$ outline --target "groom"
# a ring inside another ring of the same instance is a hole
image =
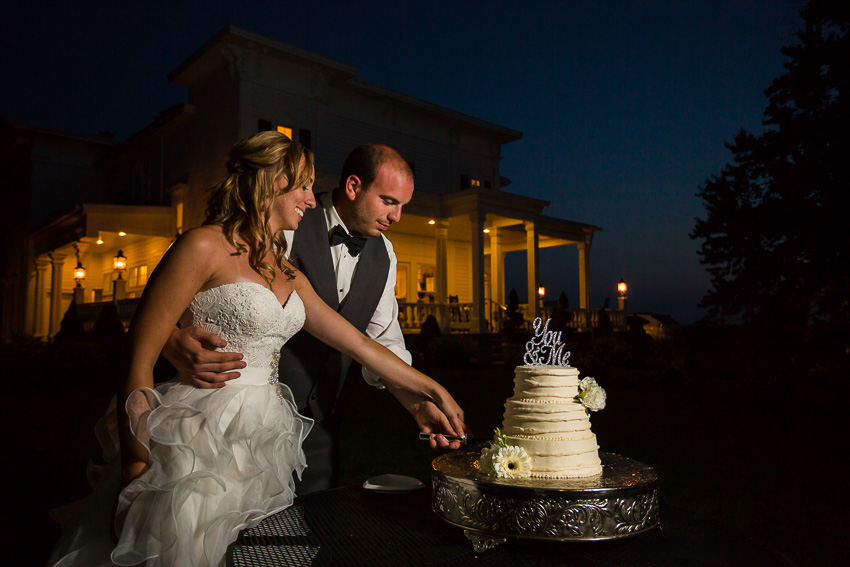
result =
[[[409,165],[396,150],[384,145],[366,144],[353,150],[344,163],[339,185],[333,192],[317,195],[317,208],[307,210],[296,233],[286,232],[293,262],[306,276],[322,299],[362,332],[388,348],[407,363],[411,362],[398,321],[398,307],[395,299],[396,259],[391,243],[381,234],[401,218],[402,207],[410,201],[414,190],[413,173]],[[300,495],[337,486],[338,477],[339,435],[340,418],[336,404],[351,362],[349,358],[302,331],[286,343],[281,352],[280,368],[285,369],[281,380],[290,387],[299,412],[314,419],[314,425],[303,446],[308,465],[296,490]],[[246,367],[239,353],[227,353],[210,350],[223,345],[220,338],[197,327],[174,331],[162,354],[182,373],[191,377],[199,388],[221,387],[226,380],[238,377],[238,369]],[[392,388],[391,392],[411,413],[422,431],[440,433],[444,416],[434,404]],[[440,434],[430,441],[433,446],[458,448],[458,442],[450,443]],[[363,367],[363,377],[371,385],[383,388],[376,375]]]

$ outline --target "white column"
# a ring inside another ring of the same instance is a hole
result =
[[[436,272],[435,291],[438,308],[438,321],[441,328],[446,332],[449,328],[450,324],[447,307],[448,300],[447,279],[447,266],[448,262],[447,253],[448,229],[449,223],[448,219],[438,219],[436,226],[436,248],[435,252],[436,262]]]
[[[578,243],[579,278],[580,308],[586,311],[590,308],[589,301],[589,259],[590,247],[588,243]]]
[[[527,243],[527,260],[528,294],[528,312],[532,319],[537,318],[540,314],[537,291],[538,286],[540,282],[539,277],[539,236],[533,221],[524,221],[524,227],[526,231]]]
[[[472,333],[484,334],[488,332],[487,323],[485,316],[484,257],[484,224],[487,214],[481,211],[470,213],[471,227],[472,261],[473,298],[471,328]]]
[[[493,302],[504,305],[504,257],[502,245],[502,238],[501,229],[494,227],[490,229],[490,262],[491,284],[491,298]]]
[[[48,332],[50,337],[58,332],[60,324],[63,314],[61,310],[62,290],[62,272],[66,255],[54,252],[49,254],[52,266],[49,326]]]
[[[32,332],[35,337],[47,337],[47,321],[46,317],[48,310],[46,287],[47,279],[47,270],[50,264],[49,258],[42,256],[35,260],[36,269],[35,274],[35,281],[33,299],[33,319]]]

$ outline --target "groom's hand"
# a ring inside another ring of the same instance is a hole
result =
[[[457,449],[461,446],[461,442],[457,440],[450,442],[443,436],[444,433],[449,435],[458,436],[462,436],[468,433],[464,430],[460,431],[453,431],[446,415],[441,411],[437,405],[429,401],[423,401],[414,405],[411,412],[421,431],[424,433],[432,434],[429,440],[429,445],[433,448],[439,447],[444,448]]]
[[[462,445],[460,441],[449,442],[443,435],[444,434],[460,437],[470,433],[464,422],[463,410],[455,404],[453,398],[448,405],[453,408],[454,420],[450,420],[444,412],[433,402],[420,395],[385,383],[386,387],[411,414],[419,427],[422,433],[433,434],[428,441],[432,449],[438,447],[444,448],[457,449]]]
[[[162,356],[166,358],[184,378],[188,379],[195,387],[208,389],[224,387],[227,381],[239,377],[241,373],[233,371],[246,367],[242,354],[234,352],[219,352],[214,349],[225,347],[227,343],[224,339],[199,327],[187,327],[173,331],[162,351]]]

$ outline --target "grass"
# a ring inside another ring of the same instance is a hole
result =
[[[638,350],[596,341],[573,345],[572,363],[586,375],[591,372],[608,392],[608,407],[591,417],[602,451],[618,453],[650,464],[660,473],[662,502],[702,514],[752,536],[791,559],[799,567],[845,565],[850,552],[843,520],[850,501],[844,483],[850,471],[842,454],[848,427],[847,394],[832,383],[813,382],[809,388],[759,377],[754,383],[735,373],[735,362],[723,359],[725,350],[708,345],[644,345]],[[87,495],[84,466],[95,450],[92,427],[105,408],[110,394],[109,381],[103,378],[109,359],[99,348],[66,364],[67,354],[29,343],[11,349],[4,344],[0,359],[11,381],[0,398],[0,425],[7,434],[7,467],[17,478],[7,485],[4,556],[8,565],[43,565],[60,531],[48,517],[48,509]],[[343,395],[342,482],[361,483],[370,476],[391,472],[428,479],[431,462],[440,452],[416,440],[416,424],[386,391],[376,391],[356,378],[347,382]],[[468,422],[477,436],[486,437],[500,424],[503,402],[511,395],[513,367],[457,364],[451,368],[434,368],[427,372],[447,386],[466,412]]]

